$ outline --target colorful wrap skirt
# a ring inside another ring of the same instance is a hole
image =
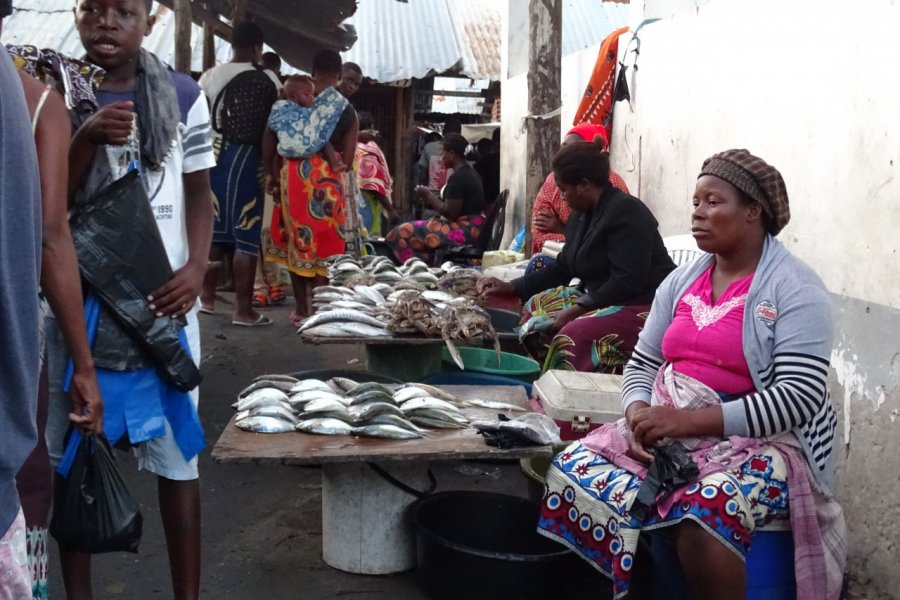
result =
[[[481,235],[485,220],[483,215],[461,216],[456,222],[440,217],[403,223],[391,230],[386,237],[386,241],[400,262],[416,256],[431,265],[436,250],[473,243]]]
[[[274,207],[271,226],[272,244],[267,250],[266,259],[284,264],[291,273],[304,277],[328,276],[324,261],[331,256],[344,253],[346,248],[344,228],[347,220],[343,177],[333,171],[324,158],[317,154],[309,158],[297,159],[284,159],[281,175],[281,197]]]
[[[540,533],[565,545],[614,581],[614,597],[618,598],[627,594],[639,537],[642,530],[651,530],[677,524],[685,520],[694,521],[735,553],[743,557],[749,548],[753,530],[777,519],[787,520],[788,514],[788,493],[785,463],[779,452],[772,448],[764,450],[734,469],[709,475],[688,487],[678,503],[662,518],[654,511],[645,523],[630,516],[629,509],[639,489],[642,479],[585,447],[581,442],[575,442],[554,458],[548,473],[538,528]]]
[[[542,372],[552,369],[559,369],[589,372],[602,372],[619,373],[630,358],[650,309],[649,304],[622,306],[611,306],[589,312],[568,323],[551,340],[547,334],[537,333],[524,341],[525,348],[532,357],[542,363]],[[543,316],[554,318],[562,311],[574,305],[582,293],[575,288],[562,286],[536,294],[525,303],[521,323],[525,323],[534,316]]]
[[[261,154],[258,146],[239,144],[218,140],[216,144],[217,156],[217,164],[210,172],[210,183],[213,194],[214,212],[213,243],[233,247],[236,251],[254,255],[259,255],[262,222],[264,210],[264,198],[261,182]]]
[[[771,438],[682,438],[677,440],[697,466],[699,473],[692,482],[658,494],[644,519],[633,516],[631,509],[648,467],[628,456],[630,430],[624,418],[614,423],[608,423],[554,457],[548,471],[538,527],[538,532],[567,546],[613,580],[614,599],[627,595],[641,531],[650,531],[692,520],[724,547],[744,559],[755,531],[776,521],[783,530],[789,525],[793,535],[798,600],[836,598],[840,588],[842,528],[826,526],[841,521],[839,507],[821,510],[811,487],[812,475],[795,436],[791,432]],[[650,405],[689,411],[722,404],[716,391],[666,365],[658,373],[653,388]],[[830,564],[836,573],[828,574]]]

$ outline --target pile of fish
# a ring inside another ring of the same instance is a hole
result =
[[[462,400],[441,389],[423,384],[406,384],[394,390],[379,383],[359,383],[350,379],[337,377],[326,382],[315,379],[299,380],[290,376],[273,374],[258,377],[240,393],[234,407],[237,411],[234,425],[243,430],[259,433],[278,433],[295,431],[326,435],[347,435],[393,439],[412,439],[424,437],[430,429],[462,429],[468,427],[470,419],[462,413],[463,408],[477,407],[493,409],[523,411],[521,407],[507,403],[479,400]]]
[[[468,271],[469,275],[462,278],[478,277],[479,273],[473,269],[467,269],[449,261],[436,268],[429,268],[426,263],[417,257],[410,258],[403,265],[397,266],[388,257],[371,255],[358,258],[343,254],[328,258],[329,283],[333,286],[354,287],[358,285],[372,286],[378,284],[389,286],[394,290],[412,290],[421,291],[437,289],[453,291],[445,287],[441,287],[441,278],[456,271]]]

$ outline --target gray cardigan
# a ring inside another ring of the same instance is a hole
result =
[[[765,437],[792,430],[800,443],[820,489],[830,495],[834,472],[833,448],[837,421],[827,390],[827,376],[834,334],[833,309],[828,292],[821,280],[807,265],[793,255],[775,238],[768,236],[746,300],[743,324],[743,350],[756,391],[736,400],[723,404],[724,436]],[[654,378],[663,361],[661,349],[663,337],[673,318],[677,303],[687,289],[714,261],[714,255],[707,254],[675,270],[658,288],[649,317],[641,334],[633,357],[625,368],[623,388],[623,408],[636,401],[649,402]]]

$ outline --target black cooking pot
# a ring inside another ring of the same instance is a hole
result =
[[[416,537],[418,579],[425,592],[432,598],[444,600],[543,600],[551,598],[566,599],[586,597],[603,598],[609,586],[605,579],[568,549],[536,533],[540,505],[518,497],[486,492],[454,491],[434,494],[416,501],[411,508]]]

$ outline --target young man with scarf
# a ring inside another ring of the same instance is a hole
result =
[[[199,336],[195,305],[206,269],[212,231],[212,205],[208,170],[216,164],[211,147],[208,105],[199,87],[188,77],[169,70],[155,55],[141,49],[142,39],[151,32],[155,18],[149,15],[151,0],[78,0],[75,9],[76,25],[89,62],[105,70],[102,81],[93,89],[99,109],[84,121],[73,137],[70,153],[70,188],[76,207],[88,202],[109,184],[123,176],[126,170],[115,160],[117,152],[135,132],[139,135],[141,176],[173,274],[167,282],[147,297],[147,307],[159,319],[186,318],[184,335],[195,363],[200,359]],[[160,509],[167,542],[175,599],[196,599],[199,594],[200,562],[200,497],[196,455],[203,442],[196,413],[197,387],[185,399],[193,418],[193,445],[189,450],[182,426],[166,415],[165,426],[144,439],[129,420],[127,406],[119,421],[127,424],[126,438],[134,445],[139,467],[157,474]],[[154,366],[112,313],[105,309],[100,312],[93,349],[98,376],[103,368],[111,373],[153,372]],[[52,459],[59,460],[63,427],[53,431],[54,422],[59,423],[60,387],[65,354],[58,339],[48,327],[48,366],[50,371],[51,413],[48,434]],[[90,555],[59,548],[67,594],[70,599],[91,598]],[[111,441],[115,441],[110,433],[115,418],[104,424]]]

